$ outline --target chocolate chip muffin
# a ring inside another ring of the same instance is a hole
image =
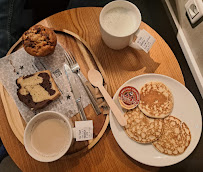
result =
[[[57,39],[56,35],[53,30],[44,26],[40,25],[35,25],[25,32],[24,33],[22,37],[23,42],[23,46],[26,52],[33,56],[42,57],[42,56],[46,56],[54,52],[57,41]]]

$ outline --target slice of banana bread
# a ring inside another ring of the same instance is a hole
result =
[[[21,77],[16,80],[16,83],[18,87],[17,94],[19,98],[19,100],[26,104],[27,106],[31,108],[31,110],[35,110],[40,109],[46,106],[51,102],[56,99],[61,95],[51,75],[50,71],[46,70],[45,71],[35,72],[37,73]]]

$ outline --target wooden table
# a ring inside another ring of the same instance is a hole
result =
[[[171,50],[165,42],[154,30],[144,23],[141,24],[141,28],[143,28],[153,35],[156,40],[156,42],[147,56],[143,51],[137,51],[130,48],[126,48],[122,50],[117,51],[109,49],[102,41],[99,29],[99,15],[102,8],[90,7],[85,8],[81,8],[64,11],[49,17],[40,22],[40,24],[59,30],[66,29],[71,31],[77,34],[87,42],[98,59],[106,74],[109,80],[112,93],[112,96],[121,85],[126,81],[135,76],[146,73],[157,73],[169,76],[184,84],[184,81],[182,73],[176,58]],[[0,136],[9,154],[13,160],[22,171],[80,171],[149,171],[158,171],[159,168],[146,166],[134,160],[123,152],[116,142],[109,127],[99,142],[92,149],[85,153],[75,157],[74,159],[64,157],[55,162],[49,163],[41,163],[31,158],[27,153],[24,147],[17,139],[13,133],[8,123],[2,103],[0,98]]]

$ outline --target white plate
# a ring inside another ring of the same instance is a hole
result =
[[[202,129],[202,122],[201,113],[198,104],[193,96],[187,88],[177,81],[169,77],[163,75],[155,74],[144,74],[146,75],[141,75],[133,78],[129,80],[120,87],[117,91],[113,98],[118,107],[122,110],[118,100],[118,95],[120,90],[125,86],[133,86],[139,90],[146,83],[152,81],[159,81],[165,84],[171,91],[174,97],[174,107],[171,115],[175,116],[187,124],[191,132],[192,138],[190,144],[183,154],[176,156],[171,156],[163,154],[159,152],[150,144],[140,144],[134,141],[128,137],[122,127],[118,123],[111,111],[110,114],[110,125],[114,136],[117,142],[124,152],[134,159],[144,164],[152,166],[156,166],[160,167],[172,165],[177,163],[183,160],[192,153],[199,141]]]

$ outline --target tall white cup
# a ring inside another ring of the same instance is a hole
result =
[[[113,1],[107,4],[102,10],[99,17],[100,27],[102,38],[106,45],[111,48],[117,50],[122,49],[128,46],[132,47],[136,49],[141,49],[138,45],[138,44],[133,41],[135,37],[139,37],[139,33],[140,29],[139,29],[141,22],[141,14],[139,10],[135,5],[130,2],[122,0],[116,0],[118,1]]]

